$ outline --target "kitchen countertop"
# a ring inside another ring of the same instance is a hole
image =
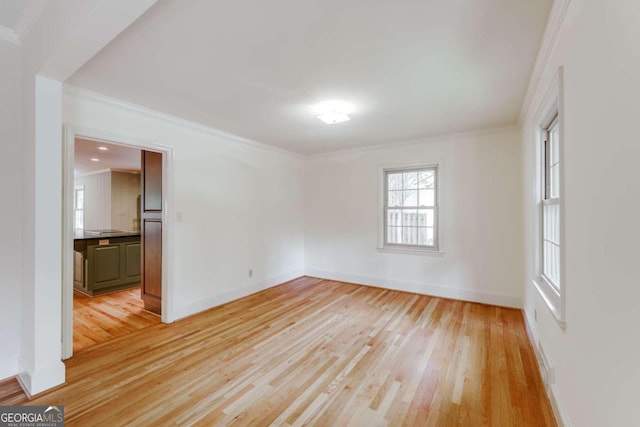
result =
[[[104,239],[114,238],[119,237],[123,237],[140,236],[141,233],[139,231],[135,232],[124,231],[120,230],[76,230],[74,236],[74,240]]]

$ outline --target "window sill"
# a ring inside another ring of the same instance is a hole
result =
[[[400,248],[381,247],[377,247],[378,252],[389,253],[403,254],[423,256],[430,256],[441,257],[445,255],[445,252],[434,250],[422,249]]]
[[[562,330],[566,330],[566,322],[562,308],[562,297],[560,293],[542,278],[531,280],[534,286],[553,315],[556,321]]]

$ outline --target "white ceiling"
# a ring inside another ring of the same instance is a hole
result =
[[[161,0],[70,78],[69,83],[250,139],[305,154],[360,147],[516,123],[553,0],[273,0],[238,0],[231,2],[219,0]],[[312,114],[312,105],[331,99],[341,99],[356,105],[351,121],[326,126]]]
[[[136,172],[141,170],[141,150],[113,144],[108,144],[84,139],[76,137],[74,147],[74,174],[78,176],[107,169]],[[107,151],[100,150],[98,147],[104,147],[108,149]],[[91,161],[92,157],[100,161]]]

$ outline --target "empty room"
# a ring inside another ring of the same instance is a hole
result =
[[[640,181],[635,175],[640,156],[636,125],[640,116],[640,2],[628,0],[369,0],[237,0],[0,0],[0,180],[2,232],[0,240],[0,426],[40,418],[51,425],[424,426],[637,426],[640,376],[640,274],[637,269],[640,237]],[[118,153],[130,153],[133,166],[110,161]]]

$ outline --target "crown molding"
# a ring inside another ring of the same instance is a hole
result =
[[[140,114],[175,125],[223,138],[232,140],[265,150],[300,159],[305,157],[301,154],[270,145],[239,136],[171,115],[114,98],[66,83],[63,83],[63,92],[69,95],[87,99],[100,103],[115,107]]]
[[[516,123],[511,125],[499,126],[484,128],[473,129],[466,131],[448,133],[433,135],[429,135],[409,140],[392,143],[385,143],[332,151],[311,154],[304,156],[310,159],[315,159],[352,154],[357,154],[367,152],[390,149],[397,149],[427,143],[457,140],[467,138],[471,138],[510,132],[520,131],[520,126]]]
[[[48,4],[49,4],[50,0],[39,0],[30,2],[20,21],[17,25],[15,31],[19,44],[23,41]]]
[[[570,4],[572,0],[555,0],[547,21],[541,44],[523,103],[520,113],[518,122],[521,126],[530,110],[532,99],[536,92],[540,84],[543,73],[551,57],[553,51],[555,47]]]
[[[20,41],[18,36],[16,32],[9,28],[4,26],[0,25],[0,40],[4,40],[16,45],[20,45]]]
[[[68,95],[86,99],[136,113],[172,124],[219,137],[236,141],[261,149],[300,159],[307,158],[318,158],[386,149],[397,148],[431,142],[452,140],[473,137],[483,136],[501,133],[520,131],[520,126],[516,124],[476,129],[465,131],[427,136],[393,143],[386,143],[305,155],[242,137],[184,119],[124,101],[69,84],[63,83],[63,92]]]
[[[0,25],[0,40],[4,40],[19,46],[51,0],[37,0],[29,3],[22,15],[22,17],[14,29]]]

